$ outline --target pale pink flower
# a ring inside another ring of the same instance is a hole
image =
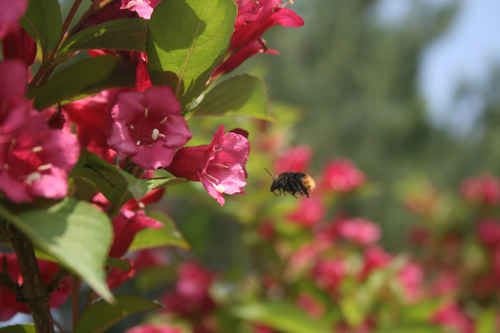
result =
[[[127,92],[119,94],[111,115],[114,121],[108,142],[109,146],[122,156],[130,156],[133,162],[144,169],[151,170],[168,166],[171,162],[176,150],[183,147],[191,138],[193,134],[189,131],[186,121],[181,115],[181,105],[171,88],[166,86],[154,86],[142,92]]]
[[[135,11],[139,16],[145,19],[150,19],[153,10],[160,1],[161,0],[121,0],[121,5],[120,9],[127,9],[131,11]]]
[[[341,221],[338,230],[340,236],[353,242],[359,245],[367,245],[372,244],[378,241],[381,235],[381,231],[379,226],[373,222],[364,218],[358,218],[354,218],[348,219]]]
[[[250,148],[250,144],[247,138],[242,135],[230,132],[225,134],[225,126],[221,125],[214,135],[210,145],[206,145],[190,147],[185,147],[177,151],[171,164],[165,169],[175,176],[187,178],[192,181],[201,181],[204,187],[211,196],[216,199],[219,204],[223,205],[225,201],[223,193],[229,194],[242,193],[242,189],[246,184],[246,175],[245,165],[248,159]]]

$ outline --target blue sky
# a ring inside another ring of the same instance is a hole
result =
[[[456,0],[462,3],[461,8],[451,25],[449,30],[429,45],[422,56],[419,83],[420,89],[427,102],[430,119],[437,125],[448,125],[452,129],[460,132],[469,130],[472,123],[481,105],[481,100],[471,100],[463,105],[452,105],[452,97],[457,86],[462,80],[480,84],[485,81],[493,64],[500,64],[500,0]],[[406,0],[382,0],[379,8],[382,15],[386,20],[397,20],[402,17],[412,1]],[[431,3],[436,4],[451,2],[453,0],[426,0]]]

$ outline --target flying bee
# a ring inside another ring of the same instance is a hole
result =
[[[266,169],[265,169],[270,175],[273,179],[273,182],[271,186],[270,191],[277,195],[276,190],[279,190],[279,195],[289,193],[296,198],[295,193],[299,192],[298,193],[305,197],[309,197],[308,191],[312,191],[315,187],[315,183],[312,177],[305,173],[292,171],[284,172],[275,177]]]

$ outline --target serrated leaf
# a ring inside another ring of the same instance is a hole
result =
[[[29,0],[29,4],[27,9],[20,20],[21,25],[32,38],[40,44],[45,55],[52,52],[57,45],[61,37],[62,29],[62,23],[60,6],[57,0]]]
[[[301,310],[289,303],[281,302],[277,303],[266,303],[254,304],[236,307],[232,311],[233,315],[244,320],[262,324],[283,332],[292,333],[322,333],[331,332],[331,327],[325,322],[312,319],[302,310]]]
[[[35,326],[32,324],[25,324],[21,325],[16,325],[8,326],[0,328],[0,333],[36,333]]]
[[[134,251],[166,246],[177,246],[189,251],[190,249],[189,245],[177,229],[174,223],[170,218],[170,217],[159,211],[155,211],[147,214],[149,216],[163,223],[165,225],[160,229],[156,229],[146,228],[137,233],[133,241],[128,250],[129,251]]]
[[[75,328],[74,333],[84,333],[91,332],[96,333],[103,332],[110,327],[119,321],[132,314],[143,311],[162,308],[162,305],[152,301],[140,297],[127,295],[117,295],[115,304],[112,305],[102,301],[99,301],[95,303],[82,315]]]
[[[109,55],[105,55],[81,60],[63,69],[59,72],[53,75],[43,87],[36,88],[28,92],[29,97],[34,99],[33,105],[37,110],[42,110],[59,102],[63,103],[95,94],[106,89],[118,87],[134,87],[136,75],[136,66],[132,63],[122,58]]]
[[[58,55],[68,52],[72,52],[80,50],[102,49],[113,50],[131,50],[146,53],[146,42],[148,21],[141,18],[123,18],[102,23],[85,29],[72,36],[65,41],[58,53]]]
[[[166,85],[171,86],[180,102],[184,105],[194,100],[203,90],[214,69],[228,50],[237,12],[236,3],[232,0],[171,0],[162,2],[155,8],[150,21],[147,45],[148,65],[152,82],[156,85]]]
[[[187,114],[187,117],[222,116],[244,116],[276,122],[267,112],[267,95],[264,83],[260,78],[244,74],[245,75],[236,76],[222,82],[206,93],[201,102]]]
[[[26,210],[16,215],[11,213],[5,208],[0,206],[0,213],[30,238],[41,250],[46,252],[55,258],[63,265],[74,272],[87,282],[101,297],[108,301],[112,301],[113,297],[108,288],[105,278],[104,267],[112,240],[113,234],[110,220],[104,213],[88,203],[74,199],[66,199],[50,207]]]

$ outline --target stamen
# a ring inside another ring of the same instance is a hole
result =
[[[161,133],[159,133],[159,136],[163,138],[165,138],[165,135]]]
[[[140,141],[139,139],[136,143],[137,146],[140,145]]]
[[[132,123],[130,126],[130,129],[135,129]]]
[[[219,184],[216,186],[215,187],[215,188],[218,192],[222,194],[223,193],[225,192],[225,187],[223,185]]]
[[[152,135],[152,139],[154,140],[158,140],[157,139],[159,135],[159,130],[155,128],[156,129],[153,129]]]
[[[42,178],[42,174],[40,172],[36,171],[27,176],[24,182],[28,185],[31,186],[33,183],[34,182],[41,179]]]
[[[14,139],[12,139],[11,142],[9,149],[9,151],[12,151],[16,142],[16,140]]]
[[[139,201],[138,204],[139,208],[144,209],[145,208],[145,204],[143,202]]]
[[[147,118],[148,114],[148,110],[146,107],[145,112],[145,118]]]
[[[230,167],[226,165],[221,163],[212,163],[212,165],[218,166],[226,168],[228,168]]]
[[[160,125],[165,123],[167,121],[168,117],[165,117],[160,123]]]
[[[214,177],[208,174],[205,174],[205,176],[206,176],[218,183],[218,180]],[[214,185],[215,187],[215,184]]]
[[[51,163],[47,163],[49,164],[41,165],[37,168],[38,171],[42,171],[47,170],[51,168],[52,168],[53,165]]]
[[[39,152],[43,150],[43,147],[41,146],[37,146],[32,148],[32,152],[35,153]]]
[[[224,149],[220,148],[218,149],[214,149],[214,152],[219,152],[223,150]]]
[[[5,170],[9,170],[10,168],[10,166],[6,163],[5,162],[3,166]]]

